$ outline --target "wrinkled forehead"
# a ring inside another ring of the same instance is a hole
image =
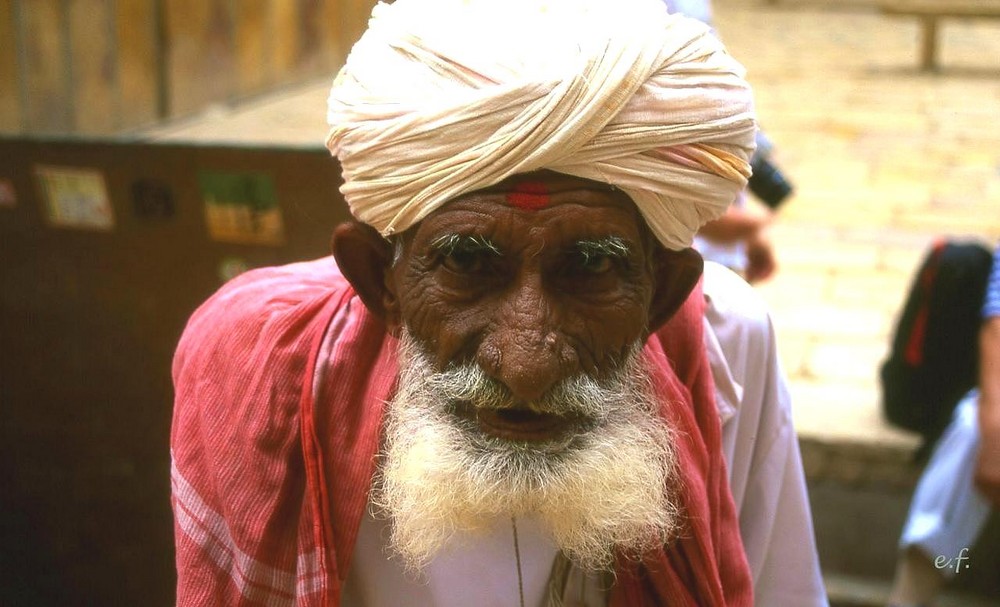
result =
[[[647,242],[654,238],[638,208],[624,191],[606,183],[545,170],[513,175],[494,185],[458,196],[430,214],[408,233],[412,236],[435,237],[441,233],[511,234],[515,240],[528,242],[532,237],[551,243],[554,237],[588,236],[593,237],[616,235]]]
[[[612,185],[602,182],[557,172],[546,169],[513,175],[494,185],[468,193],[471,194],[482,193],[486,194],[528,192],[536,190],[540,193],[546,192],[550,193],[565,192],[577,190],[591,190],[597,192],[604,192],[610,195],[617,194],[622,194],[620,190]]]
[[[523,210],[536,210],[548,207],[556,199],[566,197],[561,195],[572,193],[589,193],[588,199],[614,201],[634,206],[631,200],[619,189],[609,184],[589,179],[563,174],[548,170],[540,170],[511,176],[492,186],[458,197],[464,199],[484,195],[502,194],[504,203],[509,206]]]

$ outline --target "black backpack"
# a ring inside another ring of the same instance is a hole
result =
[[[978,383],[978,333],[981,322],[981,311],[992,261],[992,253],[980,244],[940,240],[932,246],[913,281],[894,336],[891,352],[881,368],[884,414],[892,424],[921,434],[925,442],[917,454],[918,458],[925,456],[948,424],[954,408],[965,393]]]

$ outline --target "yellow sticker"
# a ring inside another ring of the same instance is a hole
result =
[[[56,227],[87,229],[109,231],[113,229],[115,224],[113,211],[108,195],[103,174],[95,170],[49,166],[36,166],[34,171],[49,224]]]

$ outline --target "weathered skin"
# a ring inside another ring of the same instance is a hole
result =
[[[666,321],[687,297],[701,273],[701,259],[690,249],[676,253],[664,249],[650,233],[630,198],[605,184],[544,172],[514,177],[494,187],[457,198],[400,236],[395,263],[393,246],[365,224],[351,223],[337,227],[332,247],[339,266],[370,310],[382,318],[392,333],[406,326],[442,369],[455,362],[477,361],[490,376],[502,382],[518,400],[530,403],[560,380],[581,372],[597,376],[611,369],[635,342]],[[440,242],[451,235],[486,241],[500,252],[441,249]],[[580,254],[580,242],[601,242],[612,238],[626,245],[626,255]],[[514,192],[529,179],[532,191],[547,189],[545,204],[518,205]]]

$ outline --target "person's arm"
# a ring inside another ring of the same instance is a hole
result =
[[[748,282],[754,283],[768,278],[773,275],[777,267],[774,250],[767,232],[774,215],[769,209],[758,205],[742,207],[733,205],[729,207],[723,216],[704,225],[699,232],[702,237],[717,243],[730,244],[736,242],[743,242],[746,249],[747,263],[744,276]]]
[[[745,279],[752,284],[768,279],[774,274],[777,268],[777,263],[773,245],[766,230],[761,230],[746,241],[747,266],[745,270]]]
[[[699,232],[702,236],[719,243],[729,243],[746,240],[755,236],[771,223],[772,215],[768,210],[759,210],[748,207],[734,206],[729,207],[722,216],[703,225]]]
[[[975,474],[975,482],[978,489],[995,507],[1000,508],[1000,316],[994,316],[985,321],[980,333],[980,389],[979,416],[981,439]]]

